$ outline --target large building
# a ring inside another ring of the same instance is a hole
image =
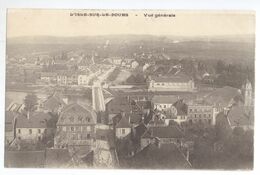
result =
[[[17,117],[16,128],[16,137],[18,140],[22,140],[32,142],[36,142],[42,140],[44,136],[54,133],[54,129],[55,127],[53,123],[52,121],[51,123],[51,116],[47,113],[39,112],[36,112],[25,115],[21,114]]]
[[[185,92],[193,92],[195,89],[194,83],[193,79],[183,74],[179,74],[181,75],[165,76],[151,76],[148,87],[149,92],[150,91],[168,91]]]
[[[193,123],[199,123],[210,124],[215,125],[215,119],[213,115],[213,106],[209,104],[202,100],[193,100],[188,102],[188,108],[187,112],[188,114],[187,118],[188,122]]]
[[[84,106],[84,107],[78,104],[74,103],[65,107],[61,113],[61,114],[57,123],[57,130],[54,141],[54,147],[59,148],[63,148],[72,146],[85,146],[87,150],[88,149],[90,150],[92,147],[94,143],[95,137],[95,126],[97,122],[97,118],[96,114],[92,108],[88,106]]]

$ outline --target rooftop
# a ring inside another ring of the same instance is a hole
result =
[[[29,114],[29,118],[27,118],[27,116],[23,114],[20,114],[17,119],[17,122],[16,127],[19,128],[50,128],[51,126],[48,122],[51,118],[51,117],[48,113],[38,112],[34,112]]]

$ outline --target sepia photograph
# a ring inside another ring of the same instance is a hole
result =
[[[135,10],[46,9],[8,8],[6,14],[5,98],[4,131],[4,168],[52,168],[75,169],[115,169],[192,170],[243,170],[252,171],[254,167],[254,121],[255,87],[255,12],[243,10]]]

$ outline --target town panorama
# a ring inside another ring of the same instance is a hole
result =
[[[5,167],[12,168],[95,168],[138,169],[223,169],[227,170],[242,169],[253,169],[254,149],[254,75],[254,35],[177,36],[173,35],[113,34],[107,35],[69,37],[39,36],[27,36],[7,38],[6,57],[5,130]]]

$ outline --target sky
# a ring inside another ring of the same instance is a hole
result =
[[[7,37],[34,36],[58,36],[62,37],[75,36],[115,35],[118,34],[137,34],[160,35],[187,36],[204,36],[233,35],[255,34],[255,14],[250,11],[193,11],[169,10],[157,11],[153,10],[133,11],[115,10],[117,11],[107,10],[63,10],[29,9],[9,9],[7,13]],[[70,13],[76,13],[88,13],[128,13],[128,17],[100,17],[78,16],[70,16]],[[156,14],[175,14],[175,17],[161,17],[155,18]],[[145,13],[154,15],[153,17],[144,17]]]

